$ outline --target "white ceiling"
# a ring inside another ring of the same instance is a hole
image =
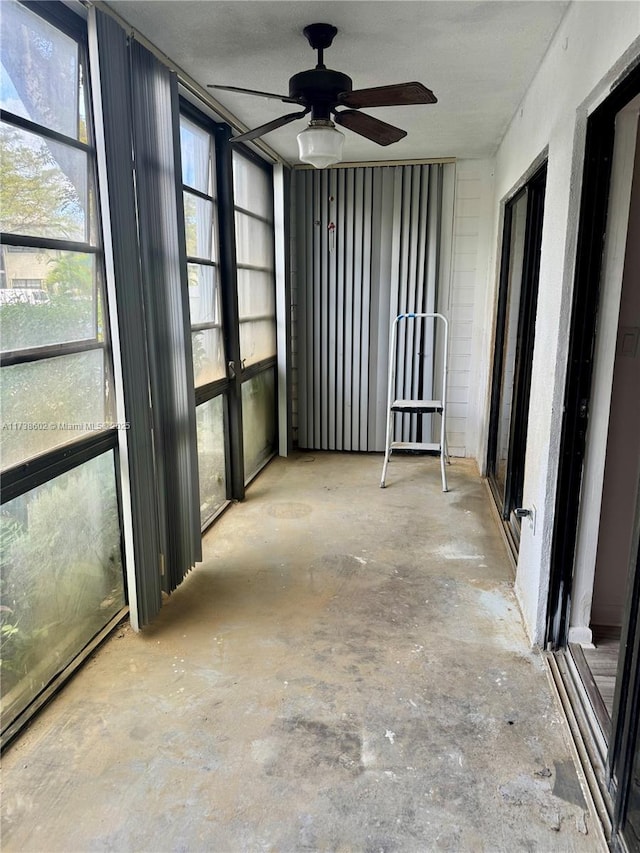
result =
[[[438,97],[438,104],[371,109],[366,111],[408,131],[408,136],[392,146],[383,148],[346,130],[344,161],[454,157],[474,159],[493,155],[566,10],[569,2],[511,2],[507,0],[360,0],[320,2],[316,0],[109,0],[107,4],[202,86],[216,82],[288,95],[288,78],[297,72],[315,65],[315,55],[302,34],[303,27],[314,22],[332,23],[340,31],[325,55],[326,66],[347,73],[353,80],[353,89],[416,80],[431,88]],[[285,113],[295,111],[296,107],[275,100],[215,91],[216,99],[249,127],[255,127]],[[296,134],[306,126],[302,120],[268,134],[264,139],[289,163],[297,163]]]

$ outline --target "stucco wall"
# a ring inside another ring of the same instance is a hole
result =
[[[516,590],[532,643],[542,643],[544,636],[554,506],[565,377],[586,122],[589,113],[605,98],[617,78],[632,64],[640,49],[640,5],[634,2],[577,2],[570,6],[540,66],[497,151],[495,165],[494,245],[482,326],[484,369],[480,371],[484,407],[488,411],[489,375],[487,366],[491,360],[491,330],[493,326],[500,223],[504,203],[548,153],[548,171],[542,243],[539,289],[524,489],[524,506],[535,505],[537,512],[535,536],[526,521],[523,526],[516,582]],[[482,423],[478,445],[486,453],[486,423]]]
[[[491,215],[494,205],[492,160],[461,160],[456,163],[456,181],[451,264],[451,284],[447,306],[443,307],[450,323],[447,431],[450,455],[478,457],[478,438],[483,420],[483,411],[478,395],[484,363],[480,355],[482,351],[482,318],[491,245]]]

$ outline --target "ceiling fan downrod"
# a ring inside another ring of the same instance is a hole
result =
[[[316,68],[321,69],[325,69],[324,60],[324,50],[331,46],[334,38],[338,31],[336,27],[332,25],[324,23],[316,23],[306,26],[303,30],[303,32],[313,50],[318,50],[318,59]]]
[[[324,63],[324,50],[329,47],[338,31],[335,26],[324,23],[315,23],[304,28],[303,33],[313,49],[318,51],[318,62],[315,68],[297,73],[289,80],[289,96],[293,101],[311,104],[311,120],[330,121],[331,113],[341,94],[352,91],[352,79],[340,72],[327,69]]]

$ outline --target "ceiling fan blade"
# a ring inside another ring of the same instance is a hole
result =
[[[234,86],[230,86],[211,84],[207,84],[208,89],[209,88],[221,90],[251,95],[273,99],[279,100],[286,103],[297,103],[300,102],[296,99],[288,96],[243,88]]]
[[[406,136],[407,132],[364,113],[349,110],[334,113],[334,119],[336,123],[382,146],[389,145],[398,141]]]
[[[436,103],[437,99],[433,92],[417,81],[363,89],[342,93],[339,99],[341,104],[352,108],[423,104],[431,104]]]
[[[302,111],[288,114],[279,117],[267,123],[237,136],[231,138],[230,142],[234,143],[243,142],[247,142],[264,135],[280,127],[305,116],[311,109],[307,108]]]

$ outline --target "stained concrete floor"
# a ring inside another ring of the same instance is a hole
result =
[[[320,453],[275,460],[251,486],[245,503],[232,507],[205,537],[205,560],[169,600],[155,624],[139,636],[127,628],[117,631],[4,755],[2,774],[3,851],[324,851],[594,851],[603,849],[585,802],[541,658],[530,651],[513,594],[509,563],[474,464],[456,459],[450,470],[450,493],[440,493],[437,459],[394,459],[385,490],[379,490],[380,456]]]

